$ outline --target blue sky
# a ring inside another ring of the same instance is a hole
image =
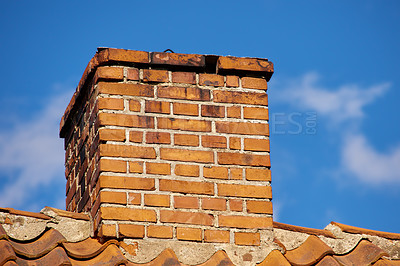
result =
[[[367,1],[113,1],[51,1],[1,1],[0,6],[0,75],[1,79],[0,116],[0,206],[38,212],[44,206],[64,207],[65,190],[63,141],[57,137],[59,121],[87,64],[99,46],[151,51],[163,51],[168,48],[176,52],[261,57],[270,59],[275,65],[275,72],[269,85],[271,156],[275,221],[322,229],[331,221],[384,231],[400,232],[400,120],[400,52],[400,3],[396,1]]]

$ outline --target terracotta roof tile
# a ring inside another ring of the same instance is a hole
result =
[[[8,241],[6,240],[0,240],[0,265],[2,265],[6,262],[12,260],[16,260],[17,257],[12,247]],[[0,226],[1,228],[1,224]]]
[[[98,255],[88,260],[77,260],[70,258],[72,265],[104,265],[119,265],[125,263],[125,265],[128,261],[117,246],[113,244],[111,245],[110,245]]]
[[[335,222],[331,222],[331,224],[338,226],[343,232],[358,234],[362,234],[378,236],[381,237],[396,240],[400,240],[400,234],[398,233],[383,232],[381,231],[372,230],[356,227],[343,224]]]
[[[361,240],[356,247],[347,254],[346,255],[338,256],[335,255],[334,258],[342,265],[369,265],[375,262],[379,259],[384,256],[388,256],[389,255],[380,248],[366,240]]]
[[[72,212],[67,211],[46,206],[44,210],[42,210],[42,212],[48,210],[50,210],[54,212],[58,215],[64,217],[81,220],[85,220],[89,221],[90,219],[89,215],[88,214]]]
[[[0,240],[6,238],[7,238],[7,234],[5,230],[4,229],[0,223]]]
[[[284,266],[289,266],[291,265],[288,261],[282,254],[281,252],[277,250],[273,250],[273,251],[269,253],[269,255],[260,263],[256,265],[259,266],[273,266],[277,265]]]
[[[400,266],[400,260],[390,260],[382,258],[378,260],[374,265],[375,266]]]
[[[5,212],[7,213],[16,215],[25,216],[42,219],[47,220],[52,219],[48,216],[40,213],[24,211],[16,210],[12,208],[0,208],[0,212]]]
[[[232,266],[230,265],[235,266],[229,258],[225,251],[220,250],[215,253],[205,262],[201,264],[197,265],[198,266],[213,266],[215,265]]]
[[[6,262],[3,266],[18,266],[18,264],[14,261],[10,261]]]
[[[311,265],[316,263],[325,256],[329,254],[334,254],[333,250],[321,240],[317,237],[311,234],[307,239],[302,245],[295,249],[286,252],[285,256],[289,262],[293,265]]]
[[[165,249],[164,251],[159,254],[156,258],[149,262],[144,264],[130,263],[126,265],[133,266],[154,266],[161,265],[176,266],[181,265],[178,260],[178,259],[172,249]]]
[[[92,258],[98,255],[99,254],[110,245],[113,244],[118,244],[118,241],[114,240],[110,240],[105,243],[106,244],[102,244],[97,240],[92,238],[88,238],[88,239],[79,242],[73,243],[64,242],[62,245],[65,249],[69,256],[76,259],[83,259]]]
[[[316,266],[339,266],[342,264],[340,264],[331,256],[325,256],[321,261],[316,264]]]
[[[287,230],[296,232],[305,233],[311,235],[316,235],[316,236],[320,235],[332,238],[336,238],[334,234],[331,232],[327,230],[316,229],[303,227],[280,223],[274,221],[273,223],[273,227],[275,228]]]
[[[15,260],[18,265],[25,265],[23,266],[34,265],[71,265],[71,263],[67,255],[64,250],[60,247],[57,247],[42,257],[32,260],[19,257]]]

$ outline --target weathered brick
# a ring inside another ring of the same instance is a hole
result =
[[[99,82],[98,87],[99,93],[106,94],[116,95],[137,96],[150,97],[154,97],[154,90],[153,86],[149,85],[138,84],[124,83]]]
[[[168,163],[160,163],[146,162],[146,173],[149,174],[168,175],[172,174],[171,173],[171,165]]]
[[[247,168],[245,171],[246,175],[246,180],[255,181],[271,181],[271,173],[269,169],[248,168]]]
[[[172,227],[168,226],[149,225],[147,228],[147,236],[152,238],[156,238],[169,239],[173,237],[173,232]]]
[[[205,166],[203,169],[203,176],[207,178],[224,179],[228,179],[228,168],[224,167],[220,167],[216,166],[210,167]]]
[[[114,224],[102,224],[99,230],[99,235],[103,237],[109,237],[116,238],[117,236],[116,225]]]
[[[168,82],[169,80],[168,75],[168,71],[164,70],[147,69],[143,69],[143,81],[146,82]]]
[[[205,65],[205,58],[203,55],[193,54],[168,53],[166,53],[168,52],[154,52],[150,53],[151,63],[152,64],[156,64],[156,65],[160,64],[165,65],[174,65],[190,67],[204,67]]]
[[[250,213],[268,214],[272,214],[273,211],[272,206],[272,202],[270,201],[254,201],[248,200],[250,201],[246,201],[247,212]]]
[[[251,139],[249,138],[244,140],[244,150],[255,151],[265,151],[269,152],[270,150],[269,139]]]
[[[254,228],[258,229],[262,229],[271,228],[272,226],[272,217],[252,217],[248,216],[230,215],[219,215],[218,217],[218,221],[219,227],[245,228],[252,229]]]
[[[268,124],[264,123],[260,123],[238,122],[234,122],[216,121],[216,131],[219,133],[241,134],[248,135],[261,135],[268,136],[269,134],[269,128]]]
[[[267,108],[255,107],[244,107],[243,111],[244,113],[244,118],[247,119],[253,119],[264,120],[268,120],[268,110]]]
[[[179,211],[173,210],[160,210],[160,221],[164,223],[176,223],[187,224],[202,225],[211,226],[213,223],[214,219],[212,215],[204,213],[190,212]]]
[[[119,232],[119,237],[122,238],[126,237],[127,238],[144,238],[144,225],[128,224],[118,224]]]
[[[183,228],[177,227],[176,231],[177,237],[178,240],[197,241],[201,241],[202,239],[202,230],[198,228]]]
[[[273,72],[273,63],[265,59],[251,58],[240,58],[228,56],[221,56],[218,58],[217,65],[217,69],[220,70],[237,70],[250,71],[269,72]]]
[[[123,205],[127,204],[127,196],[125,192],[106,191],[101,191],[100,194],[100,202],[103,203],[110,203],[123,204]]]
[[[132,205],[140,205],[141,203],[141,194],[139,193],[128,193],[128,203]]]
[[[145,194],[144,197],[144,204],[147,206],[167,207],[171,206],[170,205],[170,199],[169,195],[165,195],[149,194]]]
[[[229,243],[230,239],[230,233],[229,231],[221,230],[205,230],[204,233],[204,240],[205,242],[218,243]]]
[[[203,135],[202,138],[202,145],[203,147],[220,148],[226,148],[227,146],[227,142],[226,137],[221,136],[217,136]]]
[[[180,83],[195,84],[196,82],[196,74],[193,72],[172,72],[172,82],[176,83]]]
[[[206,132],[210,132],[211,130],[211,122],[209,121],[200,120],[186,119],[181,119],[169,118],[159,117],[161,118],[157,118],[158,124],[158,128],[163,129],[183,130],[184,131]]]
[[[238,199],[230,199],[229,202],[230,210],[233,211],[237,211],[242,212],[243,210],[243,201]]]
[[[260,105],[267,106],[268,104],[268,97],[266,93],[241,92],[237,91],[226,91],[217,90],[213,91],[214,101],[214,102],[225,103],[243,104],[256,105]]]
[[[96,71],[95,78],[95,80],[123,80],[124,77],[123,68],[119,67],[108,67],[104,66],[102,67],[98,67]]]
[[[175,167],[175,174],[181,176],[187,176],[198,177],[199,175],[199,166],[197,165],[193,165],[177,164]]]
[[[170,133],[164,132],[147,132],[146,135],[146,143],[153,144],[170,144],[171,142]]]
[[[194,209],[198,209],[199,207],[199,202],[198,198],[194,197],[188,197],[178,196],[174,196],[174,207],[177,208]]]
[[[218,162],[219,164],[228,165],[233,165],[254,166],[261,166],[270,167],[270,159],[269,155],[261,155],[242,153],[222,152],[218,152],[217,154],[218,158]]]
[[[230,149],[236,150],[240,150],[241,148],[241,138],[233,137],[232,136],[229,140],[229,145]]]
[[[146,101],[145,104],[145,112],[148,113],[160,113],[169,114],[170,112],[170,104],[169,102],[157,101]]]
[[[103,128],[99,129],[99,135],[100,141],[125,141],[126,137],[125,134],[125,130],[121,129],[110,129]]]
[[[181,193],[196,194],[213,195],[214,193],[214,187],[213,183],[207,182],[198,182],[184,181],[174,180],[160,179],[159,182],[159,190],[162,191],[167,191]]]
[[[154,119],[155,118],[146,116],[130,115],[125,114],[107,113],[100,113],[98,117],[100,125],[103,126],[109,126],[107,125],[116,126],[135,127],[140,128],[154,128]]]
[[[130,161],[129,164],[129,172],[132,173],[143,173],[143,162],[139,162],[135,161],[135,162]]]
[[[131,99],[130,101],[129,99],[129,110],[132,111],[136,112],[140,112],[141,108],[141,104],[140,101]]]
[[[227,107],[227,117],[232,118],[241,118],[241,107],[239,106],[234,106],[232,107]]]
[[[216,74],[200,74],[199,77],[199,84],[201,85],[210,86],[214,86],[219,87],[224,86],[224,77]]]
[[[124,110],[124,101],[123,99],[115,98],[99,98],[98,101],[98,106],[100,110],[106,109],[111,110]]]
[[[154,210],[140,209],[123,208],[113,207],[100,207],[101,215],[102,219],[109,220],[116,220],[135,221],[156,222],[156,214]]]
[[[199,137],[198,135],[180,134],[174,134],[174,143],[175,145],[186,146],[199,146]]]
[[[258,186],[252,185],[230,184],[225,184],[219,183],[218,185],[217,183],[218,191],[218,195],[221,196],[242,197],[247,198],[272,198],[271,186]]]
[[[139,70],[135,68],[128,68],[127,71],[127,80],[139,80]]]
[[[238,245],[260,246],[260,234],[258,233],[239,232],[235,232],[235,236],[234,234],[235,240],[235,244]]]
[[[101,175],[98,182],[99,182],[101,188],[108,188],[125,189],[146,190],[155,190],[155,183],[154,179],[150,178],[138,178],[134,177],[114,176],[109,176]]]
[[[141,143],[143,140],[143,132],[141,131],[130,131],[129,134],[129,141],[137,143]]]
[[[242,180],[243,178],[243,169],[241,168],[230,168],[230,174],[229,179],[236,180]]]
[[[212,163],[214,160],[214,155],[212,151],[187,150],[181,149],[164,148],[160,148],[160,158],[164,160],[181,161],[189,162],[193,162]]]
[[[100,147],[100,156],[120,157],[135,158],[140,158],[155,159],[156,157],[155,151],[154,148],[150,147],[144,147],[128,145],[121,145],[105,144],[101,144]]]
[[[225,107],[221,106],[211,105],[202,105],[201,108],[201,115],[204,117],[217,117],[221,118],[225,117]]]
[[[149,52],[130,50],[112,48],[108,48],[103,52],[105,52],[107,57],[107,61],[117,61],[121,62],[138,63],[149,63]]]
[[[248,77],[244,77],[240,80],[242,81],[242,86],[243,88],[258,89],[263,90],[267,90],[267,82],[265,79],[259,78]]]
[[[210,99],[210,90],[197,88],[189,87],[166,87],[160,86],[158,89],[158,97],[161,98],[181,99],[190,100],[209,101]]]
[[[239,77],[237,76],[228,75],[227,77],[226,75],[226,86],[229,87],[239,87]]]
[[[173,106],[173,110],[174,114],[182,115],[197,116],[198,116],[198,106],[197,104],[179,103],[174,103]]]
[[[101,172],[111,172],[122,173],[126,173],[127,169],[127,163],[126,161],[118,160],[114,160],[101,158],[100,160],[99,167]]]
[[[202,209],[208,210],[212,210],[225,211],[226,209],[226,201],[225,199],[217,198],[203,198],[202,201]]]

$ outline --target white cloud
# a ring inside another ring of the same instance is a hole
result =
[[[1,181],[2,185],[0,189],[0,207],[13,207],[17,208],[30,205],[29,198],[31,193],[40,191],[41,186],[48,185],[60,179],[64,182],[64,160],[63,141],[58,137],[59,123],[61,117],[66,107],[67,102],[72,94],[69,89],[68,92],[49,99],[47,106],[29,121],[22,119],[16,123],[14,127],[0,133],[0,172],[5,180]],[[60,195],[60,198],[64,199],[64,195]]]
[[[316,111],[321,115],[327,116],[334,122],[341,122],[348,119],[361,118],[364,116],[362,108],[366,105],[372,102],[378,97],[384,94],[390,86],[389,82],[371,86],[367,88],[363,88],[357,85],[344,85],[334,90],[325,88],[318,85],[319,75],[314,72],[310,72],[298,79],[291,80],[282,88],[277,88],[277,99],[281,101],[290,103],[291,105],[306,109],[311,109]]]
[[[371,184],[380,184],[385,183],[400,182],[400,144],[392,150],[386,153],[382,153],[377,151],[371,146],[363,135],[359,134],[346,135],[342,149],[342,164],[345,169],[362,181]]]

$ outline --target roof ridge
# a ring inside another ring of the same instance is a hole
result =
[[[400,240],[400,233],[395,233],[380,231],[362,228],[348,225],[335,222],[332,221],[330,224],[338,226],[343,232],[355,234],[363,234],[377,236],[394,240]]]
[[[288,224],[281,223],[279,222],[273,221],[273,228],[281,229],[286,230],[297,232],[304,233],[311,235],[316,235],[316,236],[320,235],[325,236],[331,238],[336,238],[336,237],[332,232],[325,229],[317,229],[299,226],[292,225]]]

